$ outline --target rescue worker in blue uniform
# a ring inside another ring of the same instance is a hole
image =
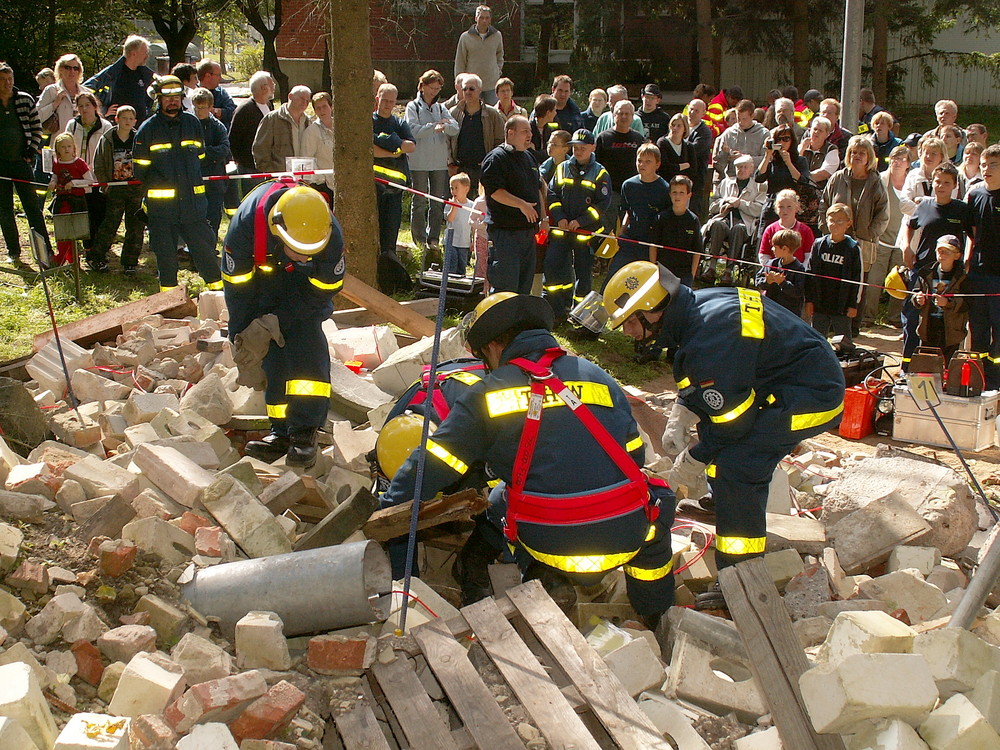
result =
[[[776,466],[800,441],[836,427],[842,417],[845,382],[840,365],[828,341],[797,316],[756,291],[742,288],[710,288],[693,291],[661,265],[637,260],[623,267],[610,280],[603,295],[611,329],[618,329],[639,342],[676,350],[672,367],[679,394],[663,437],[664,449],[680,452],[669,476],[671,487],[703,488],[707,474],[716,510],[715,558],[719,569],[765,553],[767,489]],[[699,595],[696,605],[707,610],[726,605],[717,584],[709,592]],[[688,428],[698,424],[698,442],[687,446]]]
[[[424,483],[418,497],[427,499],[465,475],[474,464],[485,461],[501,482],[490,494],[490,506],[460,555],[463,599],[489,594],[487,567],[508,544],[525,578],[541,578],[544,584],[594,584],[610,570],[623,567],[630,602],[653,627],[673,601],[670,537],[674,497],[665,483],[648,478],[642,471],[645,449],[624,392],[611,376],[595,364],[562,351],[550,332],[554,324],[550,305],[539,298],[502,291],[485,298],[463,323],[468,347],[489,368],[489,376],[468,388],[424,447],[414,451],[394,477],[384,498],[394,505],[416,497],[415,471],[420,450],[427,450]]]
[[[594,252],[602,240],[577,231],[602,233],[604,229],[602,218],[610,206],[612,194],[610,178],[607,171],[594,157],[595,137],[588,129],[578,129],[570,141],[574,155],[557,165],[549,184],[548,205],[551,216],[549,242],[544,261],[543,295],[552,305],[557,323],[566,318],[569,309],[582,300],[592,290],[592,272]]]
[[[155,81],[148,92],[156,101],[156,112],[142,123],[135,137],[133,152],[134,175],[145,191],[144,206],[146,213],[150,247],[156,257],[161,292],[177,287],[178,262],[177,257],[178,239],[182,238],[189,248],[196,269],[205,281],[209,290],[222,290],[216,242],[207,218],[206,186],[202,179],[201,164],[206,155],[202,123],[193,115],[182,111],[183,85],[177,77],[169,75]]]
[[[229,313],[229,336],[232,341],[262,316],[276,315],[283,344],[271,340],[262,364],[266,376],[265,399],[272,432],[261,440],[246,443],[245,454],[270,463],[286,455],[286,465],[307,467],[316,462],[316,430],[325,424],[331,391],[329,346],[321,326],[333,311],[333,298],[342,288],[345,269],[342,231],[322,194],[308,186],[291,181],[269,181],[258,186],[246,197],[231,220],[226,237],[222,263],[225,297]]]

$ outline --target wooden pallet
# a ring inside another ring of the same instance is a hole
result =
[[[486,599],[462,609],[459,618],[431,621],[412,630],[413,639],[462,726],[452,730],[439,713],[410,660],[398,653],[395,661],[375,664],[367,675],[370,702],[361,701],[333,718],[345,750],[390,750],[383,731],[387,724],[398,747],[416,750],[524,750],[526,745],[504,712],[467,647],[471,639],[486,654],[516,702],[520,704],[550,749],[559,750],[666,750],[670,747],[609,668],[536,580],[510,588],[500,600]],[[380,712],[387,722],[380,725],[375,712]]]

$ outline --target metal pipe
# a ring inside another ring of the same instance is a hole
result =
[[[840,124],[851,132],[855,132],[859,121],[859,100],[863,51],[865,0],[846,0],[844,30]]]
[[[325,632],[384,620],[388,617],[391,601],[391,566],[387,555],[377,542],[361,541],[267,557],[222,564],[198,570],[190,582],[181,586],[181,594],[200,614],[219,619],[224,634],[233,635],[237,621],[251,611],[272,611],[282,619],[286,636]]]

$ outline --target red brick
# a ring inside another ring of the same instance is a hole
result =
[[[123,540],[110,540],[100,546],[99,555],[99,562],[101,571],[104,575],[115,578],[120,576],[133,567],[137,554],[137,546]]]
[[[173,750],[175,746],[178,736],[164,720],[158,715],[142,715],[133,719],[129,725],[129,738],[131,750]]]
[[[178,526],[187,533],[194,536],[196,529],[203,527],[209,527],[214,525],[214,522],[209,519],[189,511],[185,511],[180,517]]]
[[[90,556],[98,557],[100,553],[100,546],[105,542],[110,540],[108,537],[99,535],[92,538],[88,545],[87,552]]]
[[[23,589],[40,594],[47,592],[50,582],[47,569],[44,565],[25,560],[14,572],[7,577],[6,582],[14,588]]]
[[[77,676],[89,684],[95,686],[99,686],[104,670],[104,666],[100,652],[94,644],[85,640],[80,640],[72,643],[71,650],[76,659],[77,665]]]
[[[225,723],[234,719],[253,701],[265,694],[267,689],[262,673],[256,670],[246,672],[194,685],[164,711],[164,718],[178,732],[187,732],[195,723],[214,722]]]
[[[367,636],[352,637],[335,635],[323,635],[312,638],[308,643],[307,664],[310,669],[320,673],[335,673],[345,671],[362,671],[372,664],[375,641]]]
[[[223,557],[222,547],[223,530],[220,526],[199,527],[194,531],[195,543],[195,547],[197,554],[209,557]]]
[[[303,705],[305,698],[304,693],[289,682],[283,680],[270,688],[266,694],[249,705],[238,718],[228,725],[238,744],[245,739],[264,739],[273,737],[288,725]]]

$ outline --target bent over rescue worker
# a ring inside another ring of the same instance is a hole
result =
[[[676,350],[672,369],[680,393],[664,434],[664,447],[680,451],[669,478],[672,486],[698,487],[708,475],[716,510],[715,563],[722,568],[765,553],[768,485],[776,466],[800,441],[837,426],[842,418],[845,383],[840,365],[827,340],[794,314],[756,291],[742,288],[710,288],[692,291],[664,267],[647,261],[635,261],[623,267],[610,280],[603,295],[611,329],[618,328],[637,341]],[[696,604],[703,609],[726,606],[717,582],[709,592],[698,596]],[[699,441],[687,448],[687,427],[697,423]]]
[[[565,318],[572,305],[581,301],[591,290],[594,251],[602,239],[589,236],[591,232],[604,232],[603,217],[611,204],[611,182],[607,170],[594,158],[595,138],[589,130],[581,129],[575,132],[571,141],[573,156],[558,164],[549,185],[548,205],[551,216],[551,225],[544,265],[543,295],[552,305],[557,323]]]
[[[233,340],[259,318],[271,314],[276,315],[284,345],[272,340],[262,363],[266,378],[265,399],[272,432],[261,440],[246,443],[245,454],[271,463],[286,454],[287,465],[309,467],[316,461],[316,430],[325,423],[331,390],[329,345],[320,325],[333,312],[333,298],[342,288],[345,269],[342,231],[322,194],[307,186],[288,181],[274,181],[260,184],[244,199],[229,226],[222,260],[225,297],[230,316],[229,336]]]
[[[420,499],[427,499],[466,474],[475,463],[485,461],[502,482],[491,492],[489,508],[460,555],[463,599],[489,594],[487,567],[508,544],[525,578],[541,578],[544,584],[595,583],[610,569],[624,568],[631,605],[654,626],[673,601],[670,542],[674,497],[665,483],[649,480],[641,470],[645,450],[624,392],[609,374],[589,361],[566,354],[549,332],[554,322],[549,304],[538,298],[504,291],[485,298],[465,320],[467,346],[489,367],[490,375],[467,389],[423,449],[428,453]],[[419,447],[396,474],[385,497],[396,505],[418,495],[414,483]]]
[[[156,103],[156,113],[143,122],[135,136],[133,155],[134,177],[140,181],[145,192],[144,204],[148,226],[150,247],[156,257],[161,292],[177,287],[178,262],[177,257],[178,239],[182,238],[189,248],[195,267],[206,283],[209,290],[222,290],[216,243],[207,216],[206,186],[202,179],[201,164],[206,155],[202,125],[196,116],[182,111],[183,85],[177,77],[168,75],[156,80],[148,91]]]

